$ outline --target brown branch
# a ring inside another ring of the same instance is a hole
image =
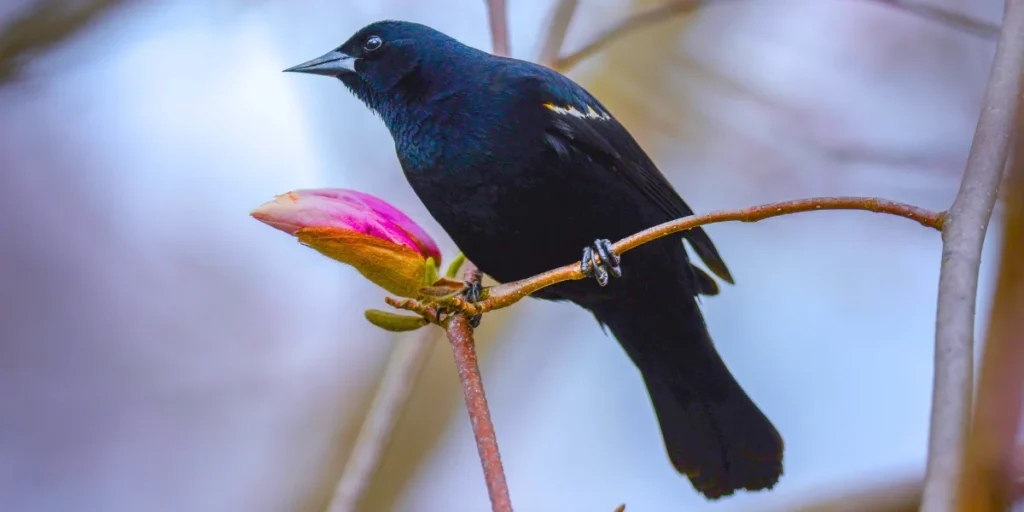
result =
[[[437,323],[438,315],[438,310],[437,306],[425,304],[416,300],[408,299],[397,299],[390,297],[385,297],[385,302],[389,305],[398,309],[406,310],[414,312],[422,316],[432,323]]]
[[[445,327],[447,336],[451,344],[474,434],[492,507],[495,512],[512,512],[512,506],[498,447],[495,432],[484,391],[476,354],[472,328],[466,315],[456,314],[449,318]],[[468,282],[478,282],[483,276],[471,263],[467,263],[464,280]]]
[[[686,217],[661,224],[616,242],[613,246],[616,253],[620,254],[656,239],[707,224],[733,221],[755,222],[769,218],[801,212],[828,210],[862,210],[899,216],[913,220],[927,227],[942,230],[944,214],[897,202],[877,198],[855,197],[828,197],[788,201],[763,205],[744,209],[721,211]],[[580,269],[580,262],[577,262],[518,281],[486,288],[484,300],[474,304],[459,300],[453,301],[452,305],[465,314],[475,315],[510,306],[525,297],[543,288],[568,280],[579,280],[585,277]]]
[[[509,32],[508,28],[506,6],[505,0],[486,0],[490,30],[492,38],[492,54],[502,56],[510,56],[510,51]]]
[[[944,231],[937,309],[935,361],[927,472],[922,507],[923,512],[952,510],[962,469],[964,448],[969,426],[973,388],[974,327],[979,271],[984,240],[1007,158],[1018,109],[1024,65],[1024,0],[1008,0],[1004,23],[966,169],[958,194],[948,214]]]
[[[989,119],[990,127],[998,126],[1015,132],[1014,151],[1006,183],[1001,262],[978,382],[977,399],[964,462],[964,470],[959,488],[957,510],[988,511],[1009,510],[1014,500],[1019,497],[1024,452],[1016,444],[1024,397],[1024,333],[1019,326],[1024,314],[1024,138],[1024,109],[1019,108],[1024,89],[1024,0],[1007,0],[1003,33],[996,54],[989,91],[993,101],[987,111],[999,109],[995,120]],[[992,153],[986,159],[985,165],[997,165],[999,152],[1005,151],[1001,140],[1009,135],[1001,131],[984,134],[996,138],[986,149]],[[989,185],[998,184],[997,179],[986,173],[981,178]],[[1015,127],[1002,125],[1006,116],[1015,121]],[[987,169],[988,173],[999,174],[996,169]],[[978,131],[985,119],[984,113]]]
[[[364,420],[332,499],[325,512],[355,512],[366,492],[379,465],[394,428],[401,416],[416,381],[424,369],[432,348],[440,335],[435,329],[423,329],[414,335],[398,339],[391,353],[369,411]]]
[[[537,62],[545,66],[556,69],[567,32],[579,4],[579,0],[560,0],[553,11],[538,57]]]

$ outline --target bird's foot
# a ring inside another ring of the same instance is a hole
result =
[[[474,305],[479,302],[483,291],[483,286],[480,279],[470,281],[465,281],[466,287],[460,294],[467,302]],[[470,327],[476,328],[479,327],[481,321],[482,315],[474,315],[469,318]]]
[[[581,261],[581,272],[586,276],[595,278],[599,286],[603,287],[607,285],[609,280],[609,275],[617,278],[621,277],[622,273],[620,265],[620,256],[615,253],[609,240],[605,239],[599,239],[594,242],[592,246],[588,246],[583,249],[583,253]]]
[[[442,316],[450,312],[449,310],[463,310],[459,303],[464,302],[475,306],[480,301],[483,291],[483,286],[479,280],[464,281],[465,287],[454,297],[452,307],[446,307],[442,305],[437,305],[435,322],[440,324]],[[478,314],[469,317],[470,325],[474,328],[479,327],[482,316]]]

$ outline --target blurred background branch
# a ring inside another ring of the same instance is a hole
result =
[[[963,453],[969,429],[974,389],[974,333],[980,268],[986,231],[996,202],[1013,135],[1020,99],[1024,61],[1024,0],[1008,0],[1001,34],[993,63],[988,85],[960,189],[947,215],[943,238],[936,319],[935,360],[927,469],[922,507],[925,512],[956,510],[955,497],[963,469]]]
[[[507,9],[505,0],[486,0],[490,31],[492,42],[492,53],[501,56],[506,56],[510,55],[510,38],[507,17]]]
[[[662,21],[670,20],[675,16],[690,12],[697,8],[708,4],[710,0],[669,0],[664,4],[633,15],[628,17],[596,35],[579,49],[573,52],[555,59],[553,67],[558,70],[564,72],[578,64],[579,62],[596,53],[615,40],[632,32]],[[565,22],[570,22],[571,18],[566,17]]]
[[[394,429],[401,417],[416,381],[426,366],[432,348],[441,337],[440,331],[429,327],[394,339],[392,350],[372,402],[364,419],[330,503],[326,512],[352,512],[356,511],[378,468]]]
[[[117,7],[127,2],[123,0],[42,0],[32,3],[22,12],[0,29],[0,86],[16,80],[28,60],[65,42],[89,27]]]
[[[568,30],[579,4],[579,0],[558,0],[547,23],[547,29],[542,41],[541,48],[538,54],[537,62],[548,67],[557,68],[557,61],[560,55]]]
[[[1009,510],[1021,495],[1020,483],[1024,477],[1024,466],[1018,456],[1023,453],[1016,443],[1021,431],[1022,403],[1024,399],[1024,331],[1021,327],[1024,316],[1024,136],[1024,110],[1019,106],[1024,90],[1024,0],[1007,0],[1003,34],[997,51],[989,94],[995,101],[984,111],[994,111],[991,130],[986,135],[999,141],[986,148],[992,154],[988,172],[996,174],[1005,158],[1005,143],[1014,142],[1004,188],[1002,250],[994,301],[988,327],[977,386],[977,400],[967,444],[963,475],[958,488],[956,510],[990,512]]]

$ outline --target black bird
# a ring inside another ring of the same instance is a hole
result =
[[[500,283],[514,281],[575,261],[583,254],[584,270],[597,279],[562,283],[535,294],[542,299],[573,302],[592,312],[600,323],[610,329],[643,376],[656,413],[670,461],[706,497],[715,499],[740,489],[757,490],[772,488],[782,474],[783,441],[775,428],[735,380],[714,347],[698,306],[697,295],[717,295],[716,281],[689,261],[684,244],[676,237],[666,237],[620,256],[611,253],[609,242],[660,223],[693,213],[626,129],[587,90],[556,71],[529,62],[496,56],[467,46],[425,25],[398,21],[381,21],[362,28],[344,43],[324,56],[285,70],[336,77],[382,119],[392,134],[404,175],[431,214],[472,262]],[[724,281],[734,281],[709,237],[699,227],[682,235],[711,271]]]

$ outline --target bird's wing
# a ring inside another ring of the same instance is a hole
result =
[[[531,87],[539,96],[540,104],[535,107],[544,110],[548,124],[549,142],[562,157],[571,158],[571,152],[579,152],[605,164],[641,190],[644,195],[657,204],[672,218],[691,216],[693,212],[627,130],[591,95],[570,80],[552,71],[543,75],[530,77]],[[683,237],[689,241],[697,254],[714,274],[732,284],[733,278],[710,238],[702,228],[698,227],[683,232]],[[709,276],[700,272],[699,280],[704,295],[717,294],[717,288]]]

